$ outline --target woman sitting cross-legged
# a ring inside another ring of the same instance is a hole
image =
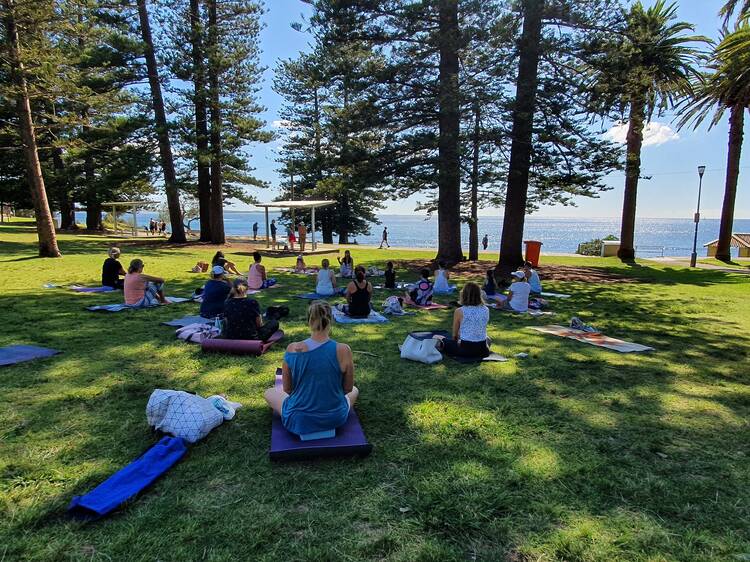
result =
[[[253,259],[254,261],[249,270],[247,280],[249,289],[255,290],[268,288],[276,284],[276,280],[272,278],[268,278],[265,267],[261,264],[262,258],[261,254],[256,251],[253,254]]]
[[[349,250],[345,250],[343,259],[337,257],[339,264],[341,265],[340,272],[341,277],[353,277],[354,265],[353,259]]]
[[[516,312],[526,312],[528,309],[529,297],[531,289],[530,285],[526,280],[524,271],[514,271],[512,274],[512,282],[508,290],[508,295],[497,294],[492,298],[498,302],[504,310],[508,310]]]
[[[336,283],[335,275],[333,270],[329,269],[330,263],[328,259],[323,259],[321,263],[321,268],[318,272],[316,279],[316,284],[315,293],[322,296],[330,296],[338,293]]]
[[[489,319],[489,310],[483,301],[479,285],[473,282],[468,282],[463,288],[460,295],[460,306],[454,313],[452,339],[444,339],[439,336],[434,336],[441,341],[436,345],[439,350],[448,355],[456,356],[484,358],[490,354],[487,339],[487,327]]]
[[[136,307],[144,307],[168,303],[163,293],[164,281],[162,278],[143,274],[144,262],[139,259],[133,259],[130,264],[123,283],[124,300],[125,304]]]
[[[104,262],[102,268],[101,282],[102,286],[110,287],[117,289],[122,290],[125,282],[119,278],[127,274],[127,273],[123,268],[118,258],[120,257],[120,250],[116,247],[111,247],[108,253],[108,257]]]
[[[222,251],[217,251],[213,258],[211,263],[212,267],[217,265],[222,267],[226,272],[237,275],[242,275],[237,269],[235,263],[232,262],[226,259]]]
[[[371,308],[370,304],[373,288],[369,281],[366,280],[366,272],[364,267],[360,265],[354,269],[355,279],[348,284],[345,295],[347,300],[347,304],[341,305],[341,310],[347,315],[353,318],[366,318],[370,315]]]
[[[349,346],[330,339],[330,332],[332,324],[331,306],[325,301],[313,301],[308,308],[307,315],[311,336],[304,341],[290,344],[287,349],[282,366],[282,389],[270,388],[265,393],[265,398],[270,407],[281,416],[282,423],[287,430],[298,435],[303,435],[336,429],[346,422],[349,412],[356,402],[359,392],[354,385],[354,369],[352,352]]]
[[[221,266],[215,265],[211,271],[211,279],[204,284],[202,295],[202,299],[200,307],[200,315],[205,318],[213,318],[224,313],[225,302],[231,290],[231,285],[225,277],[225,271]]]
[[[262,318],[260,306],[257,300],[247,296],[248,286],[244,279],[239,278],[235,280],[230,294],[224,306],[224,330],[222,337],[228,339],[251,340],[260,340],[265,341],[279,329],[279,322],[275,319],[270,319],[264,324]]]
[[[433,291],[433,285],[429,280],[430,274],[430,270],[426,268],[421,270],[421,278],[406,295],[407,301],[416,306],[428,306],[432,303]]]

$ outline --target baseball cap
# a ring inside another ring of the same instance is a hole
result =
[[[212,274],[215,275],[222,275],[226,273],[225,269],[221,266],[217,265],[212,268]]]
[[[521,279],[525,278],[525,276],[524,272],[520,271],[514,271],[513,273],[512,271],[512,276],[517,277],[515,278]]]

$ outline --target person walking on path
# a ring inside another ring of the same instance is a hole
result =
[[[298,225],[298,232],[300,249],[301,253],[305,251],[306,243],[307,229],[304,222],[300,222]]]
[[[259,227],[257,220],[253,225],[252,229],[253,231],[253,240],[256,241],[257,239],[257,235]]]
[[[487,250],[488,244],[488,236],[489,235],[485,234],[482,240],[482,246],[483,250]]]
[[[272,240],[272,246],[275,250],[276,246],[276,238],[277,228],[275,223],[275,219],[271,221],[270,228]]]
[[[380,243],[379,249],[382,249],[384,244],[385,244],[387,248],[391,248],[388,242],[388,234],[387,227],[384,227],[382,235],[381,245]]]

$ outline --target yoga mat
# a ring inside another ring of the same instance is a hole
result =
[[[544,333],[576,340],[596,346],[614,350],[622,353],[652,351],[654,348],[609,337],[598,332],[587,332],[557,325],[548,325],[531,327],[531,329]]]
[[[96,293],[111,292],[117,290],[116,288],[106,286],[92,287],[88,287],[76,285],[71,285],[68,289],[81,293]]]
[[[410,307],[415,308],[422,310],[429,310],[427,311],[446,309],[450,307],[444,304],[436,303],[431,303],[430,305],[422,306],[417,305],[410,301],[404,300],[405,304]]]
[[[336,436],[333,438],[304,441],[284,428],[278,415],[272,414],[271,442],[269,456],[271,460],[278,461],[303,460],[322,457],[332,457],[353,456],[366,457],[372,450],[372,446],[367,440],[355,410],[351,408],[346,424],[336,429]],[[275,383],[276,387],[281,387],[282,382],[281,370],[277,369]]]
[[[204,318],[200,316],[184,316],[184,317],[165,322],[161,322],[162,325],[178,327],[183,327],[192,324],[210,324],[214,321],[211,319]]]
[[[323,300],[343,295],[346,290],[342,288],[337,290],[337,292],[332,295],[322,295],[312,292],[313,293],[308,293],[296,295],[298,298],[310,300]]]
[[[60,351],[42,347],[26,345],[16,345],[0,348],[0,366],[11,365],[40,358],[49,357],[61,353]]]
[[[563,298],[570,298],[571,296],[572,295],[550,292],[541,292],[540,295],[544,297]]]
[[[518,316],[525,315],[536,317],[543,316],[554,315],[554,312],[550,311],[545,311],[534,309],[527,309],[527,311],[521,312],[510,309],[505,308],[498,303],[489,303],[486,305],[490,308],[503,312],[507,312]]]
[[[456,291],[456,285],[449,285],[449,289],[445,291],[440,291],[433,289],[433,294],[439,294],[437,295],[444,294],[450,294]]]
[[[116,303],[118,304],[97,305],[85,307],[90,311],[113,312],[119,312],[128,309],[139,310],[137,309],[154,308],[160,306],[158,303],[150,306],[139,306],[129,305],[122,303]],[[173,304],[196,300],[194,298],[172,297],[166,297],[167,303],[165,304]]]
[[[203,339],[201,343],[202,351],[225,353],[240,355],[252,355],[259,356],[263,354],[275,343],[283,339],[285,333],[281,330],[277,330],[267,341],[255,340],[248,340],[213,338],[209,338]]]
[[[509,360],[505,357],[496,353],[491,353],[490,355],[484,358],[466,357],[448,355],[447,357],[456,361],[463,364],[468,364],[484,362],[505,362]]]
[[[372,310],[367,318],[352,318],[336,308],[334,308],[332,312],[335,321],[344,324],[376,324],[389,322],[388,318],[373,310]]]
[[[100,518],[108,514],[126,501],[132,498],[149,486],[157,479],[164,474],[186,454],[187,448],[183,440],[179,438],[169,437],[164,437],[139,458],[110,477],[90,492],[82,496],[75,496],[68,507],[68,513],[75,518],[92,520]]]

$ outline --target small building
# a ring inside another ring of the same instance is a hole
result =
[[[750,233],[733,233],[730,242],[730,248],[738,248],[738,257],[750,257]],[[714,257],[717,251],[718,239],[703,245],[707,248],[707,257]]]

